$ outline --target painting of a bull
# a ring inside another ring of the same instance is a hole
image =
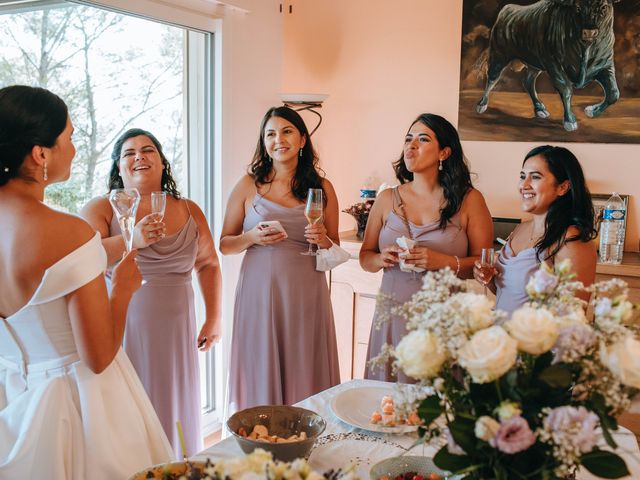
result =
[[[535,114],[538,118],[546,118],[550,115],[536,90],[536,81],[542,70],[548,74],[562,101],[564,112],[564,127],[568,132],[578,129],[577,120],[571,108],[572,92],[574,88],[581,89],[594,81],[600,84],[605,95],[601,102],[585,107],[585,114],[589,117],[596,117],[618,100],[620,95],[615,76],[614,59],[613,3],[620,0],[541,0],[531,5],[505,5],[500,11],[491,31],[488,58],[487,80],[484,94],[476,106],[477,113],[483,113],[487,109],[490,92],[500,78],[503,69],[513,61],[521,62],[526,70],[523,85],[531,98]]]

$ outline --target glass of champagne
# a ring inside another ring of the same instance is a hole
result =
[[[305,208],[305,215],[310,225],[313,225],[317,223],[321,223],[323,219],[323,193],[322,189],[310,188],[308,192],[306,205]],[[308,250],[300,253],[304,255],[314,256],[318,254],[313,249],[313,244],[309,243]]]
[[[483,248],[481,251],[480,267],[484,276],[491,272],[491,278],[493,275],[493,269],[495,261],[495,252],[493,248]],[[484,295],[487,296],[487,283],[484,283]]]
[[[125,188],[121,189],[115,189],[110,192],[109,196],[109,200],[118,220],[125,242],[126,252],[132,251],[133,233],[135,223],[137,210],[140,200],[140,194],[136,188]]]
[[[166,192],[161,191],[151,192],[151,210],[153,214],[155,214],[156,221],[162,221],[164,216],[166,205]]]

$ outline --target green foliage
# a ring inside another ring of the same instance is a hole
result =
[[[582,455],[581,460],[581,464],[592,473],[598,477],[607,478],[619,478],[630,475],[626,465],[623,459],[617,455],[611,452],[600,450],[597,448],[586,454]]]
[[[427,397],[422,401],[418,407],[417,412],[421,419],[423,420],[423,424],[426,426],[430,425],[431,423],[443,413],[443,408],[437,395],[432,395]]]

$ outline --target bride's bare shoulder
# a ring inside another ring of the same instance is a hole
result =
[[[96,233],[87,222],[75,215],[59,211],[43,205],[33,209],[30,215],[20,221],[22,234],[17,240],[18,245],[29,245],[34,259],[45,266],[49,266],[90,240]]]

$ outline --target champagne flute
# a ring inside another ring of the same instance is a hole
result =
[[[154,215],[155,213],[156,221],[162,221],[164,216],[166,205],[166,192],[161,191],[151,192],[151,210]]]
[[[317,223],[321,223],[323,219],[323,193],[322,189],[310,188],[308,191],[307,200],[305,208],[305,215],[310,225],[313,225]],[[299,252],[303,255],[315,256],[318,254],[313,249],[313,244],[309,243],[308,250],[304,252]]]
[[[484,274],[492,270],[494,266],[495,260],[495,252],[493,248],[482,248],[481,252],[480,267]],[[484,295],[487,296],[487,285],[488,284],[484,283]]]
[[[125,188],[121,189],[115,189],[110,192],[109,196],[109,200],[118,220],[125,242],[125,247],[127,252],[132,251],[133,233],[135,222],[137,209],[140,201],[140,194],[136,188]]]

